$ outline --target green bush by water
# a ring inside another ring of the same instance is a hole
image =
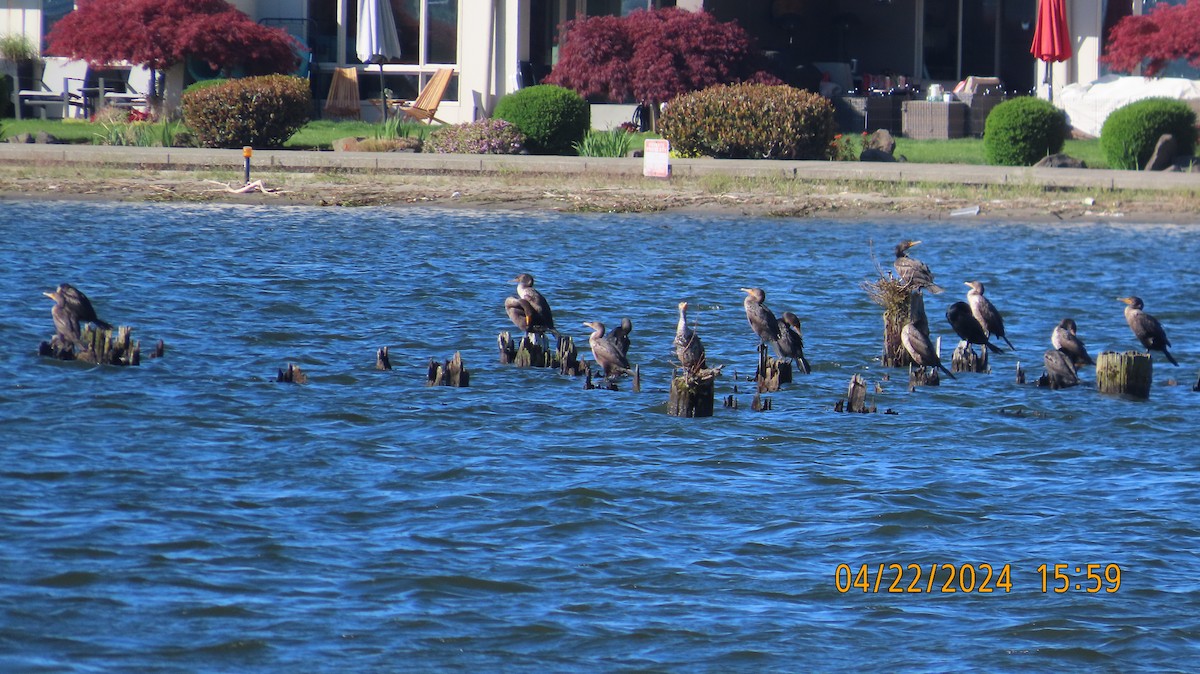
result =
[[[183,97],[183,110],[184,120],[202,146],[232,148],[247,146],[262,148],[280,147],[308,121],[313,104],[308,82],[300,78],[280,75],[235,79],[219,85],[192,90]]]
[[[1101,130],[1100,144],[1110,167],[1124,169],[1141,169],[1146,166],[1160,137],[1164,134],[1173,134],[1177,144],[1177,154],[1187,156],[1194,155],[1196,143],[1196,112],[1184,101],[1166,98],[1150,98],[1131,103],[1112,112],[1106,119]]]
[[[828,159],[836,131],[833,106],[829,100],[817,94],[787,86],[751,84],[717,86],[676,97],[667,106],[659,122],[659,131],[683,157],[708,156],[719,158],[793,159]]]
[[[989,165],[1028,166],[1036,163],[1046,156],[1061,152],[1069,130],[1065,114],[1047,101],[1033,97],[1025,96],[1001,102],[990,112],[985,123],[984,142],[985,159]]]
[[[504,96],[498,101],[492,117],[507,121],[515,125],[525,135],[527,150],[534,154],[547,154],[572,155],[573,144],[582,142],[591,127],[590,106],[587,101],[571,90],[553,85],[535,85]]]

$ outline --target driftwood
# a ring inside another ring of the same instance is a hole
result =
[[[377,352],[376,369],[383,370],[391,370],[392,366],[390,362],[389,353],[389,347],[386,346],[381,348]]]
[[[970,344],[961,340],[952,355],[951,372],[956,373],[962,372],[985,373],[990,372],[988,351],[986,347],[981,347],[980,352],[976,353]]]
[[[205,182],[221,186],[222,190],[209,190],[212,191],[223,191],[234,194],[243,194],[255,192],[276,195],[280,193],[280,190],[266,187],[261,179],[246,183],[240,187],[234,188],[224,183],[212,180],[206,180]]]
[[[1150,355],[1138,352],[1129,351],[1124,353],[1102,352],[1096,359],[1096,377],[1097,389],[1103,393],[1121,394],[1141,399],[1149,399],[1152,380],[1152,361]]]
[[[123,325],[115,329],[100,329],[90,323],[81,329],[80,337],[83,344],[79,346],[65,341],[57,334],[48,341],[39,344],[38,355],[64,360],[77,360],[94,364],[128,366],[140,366],[140,343],[132,340],[132,328]],[[161,356],[165,348],[160,339],[152,357]]]
[[[766,344],[760,344],[758,350],[759,357],[755,375],[758,393],[772,392],[780,390],[781,385],[792,381],[792,366],[790,360],[780,360],[769,356]]]
[[[460,352],[455,352],[453,357],[441,364],[430,358],[427,374],[426,386],[439,386],[468,387],[470,376],[462,360]]]
[[[307,383],[308,379],[307,375],[297,366],[289,363],[286,368],[278,370],[276,382],[302,384]]]
[[[720,373],[720,367],[711,369],[702,369],[695,372],[685,372],[681,375],[673,377],[670,390],[668,405],[668,414],[687,418],[708,417],[713,416],[715,389],[714,385],[715,377]],[[726,407],[730,406],[726,399]]]

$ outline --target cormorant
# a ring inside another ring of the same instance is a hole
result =
[[[1068,358],[1076,370],[1085,365],[1094,365],[1094,361],[1088,353],[1085,344],[1076,336],[1077,326],[1074,320],[1070,318],[1064,318],[1054,329],[1051,336],[1051,342],[1054,349],[1063,352]]]
[[[517,297],[526,300],[533,308],[533,315],[529,322],[529,331],[537,333],[551,332],[557,338],[559,334],[554,325],[551,308],[542,294],[534,288],[534,279],[532,275],[523,272],[511,281],[517,283]]]
[[[516,327],[527,333],[532,331],[532,321],[535,317],[536,313],[532,305],[527,301],[518,297],[510,296],[505,299],[505,310],[510,319]]]
[[[1044,364],[1049,384],[1052,389],[1064,388],[1078,385],[1079,381],[1072,358],[1066,353],[1057,349],[1049,349],[1044,354]]]
[[[969,344],[977,344],[986,347],[996,353],[1003,353],[1002,349],[989,341],[988,336],[979,322],[973,315],[970,306],[965,302],[959,301],[950,305],[946,312],[947,321],[958,336]]]
[[[678,303],[679,316],[674,341],[675,353],[683,368],[690,373],[694,373],[706,367],[706,353],[701,340],[693,328],[687,324],[686,312],[689,304],[685,301]]]
[[[984,285],[977,281],[969,281],[964,284],[971,288],[967,295],[967,301],[975,318],[988,336],[994,335],[1002,338],[1011,349],[1016,350],[1006,336],[1002,316],[990,301],[984,295]]]
[[[933,344],[928,336],[924,335],[913,323],[909,322],[903,326],[901,333],[901,342],[905,349],[916,364],[922,367],[937,367],[946,373],[951,379],[955,379],[954,375],[942,364]]]
[[[615,375],[630,372],[630,366],[628,360],[618,347],[605,337],[605,326],[599,321],[584,322],[582,324],[594,330],[589,337],[589,343],[595,362],[600,365],[603,370],[605,378],[610,378]]]
[[[780,332],[777,319],[770,309],[765,306],[765,292],[759,288],[741,288],[747,295],[743,302],[748,322],[755,333],[763,344],[772,344],[779,355],[779,347],[778,343]]]
[[[906,254],[909,249],[921,243],[920,241],[905,240],[896,245],[894,267],[901,281],[919,288],[927,288],[933,293],[938,294],[943,292],[942,288],[934,283],[932,273],[927,265],[919,260]]]
[[[625,316],[621,321],[620,325],[609,332],[607,338],[617,346],[621,353],[627,355],[630,343],[629,336],[632,330],[632,320]]]
[[[1148,351],[1159,350],[1163,352],[1168,361],[1177,366],[1177,362],[1167,350],[1170,343],[1160,322],[1153,316],[1143,311],[1144,303],[1138,296],[1130,296],[1117,299],[1127,305],[1124,311],[1126,320],[1133,333]]]
[[[780,318],[780,333],[777,345],[781,358],[796,361],[803,374],[811,374],[811,368],[803,353],[803,340],[801,324],[797,316],[789,311],[785,311]]]
[[[67,303],[63,292],[63,284],[53,291],[42,294],[54,301],[55,305],[51,311],[56,331],[56,335],[62,343],[63,348],[74,345],[82,349],[87,346],[82,339],[78,316],[72,305]]]

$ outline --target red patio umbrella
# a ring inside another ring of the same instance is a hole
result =
[[[1073,55],[1072,40],[1067,22],[1065,0],[1039,0],[1037,19],[1030,51],[1033,56],[1047,63],[1044,83],[1050,84],[1051,63],[1065,61]]]

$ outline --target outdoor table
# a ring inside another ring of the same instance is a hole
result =
[[[916,139],[944,139],[965,137],[966,132],[967,104],[956,101],[947,102],[939,101],[906,101],[902,107],[903,128],[902,132],[905,137]]]

